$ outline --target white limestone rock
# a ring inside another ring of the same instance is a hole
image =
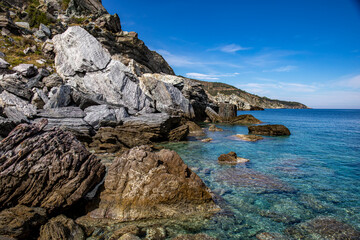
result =
[[[15,107],[18,111],[22,112],[25,116],[31,118],[35,115],[36,115],[37,111],[36,107],[34,105],[30,104],[26,101],[4,90],[0,95],[0,106],[1,106],[5,109],[8,107]]]
[[[5,59],[0,58],[0,69],[5,69],[9,68],[10,64],[4,60]]]

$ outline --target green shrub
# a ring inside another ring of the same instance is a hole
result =
[[[43,12],[39,10],[38,10],[35,4],[30,4],[27,10],[28,14],[29,14],[28,19],[30,20],[28,20],[31,27],[39,27],[40,23],[42,23],[46,25],[50,24],[52,21],[45,15],[47,14]]]

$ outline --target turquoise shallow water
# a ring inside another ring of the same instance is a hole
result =
[[[217,125],[225,130],[221,132],[206,132],[207,136],[213,138],[213,142],[207,143],[192,141],[166,144],[165,147],[176,151],[182,158],[203,180],[209,188],[220,196],[220,205],[229,213],[215,218],[202,231],[222,239],[255,239],[255,234],[263,232],[275,232],[282,233],[285,229],[294,225],[319,216],[331,216],[360,230],[360,110],[285,110],[281,109],[250,112],[239,112],[239,114],[251,114],[267,124],[283,124],[291,130],[291,137],[267,137],[263,140],[256,142],[245,142],[230,136],[237,134],[247,134],[247,126]],[[217,161],[218,155],[234,151],[241,157],[250,159],[250,163],[233,166],[219,165]]]

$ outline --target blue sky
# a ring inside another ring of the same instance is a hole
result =
[[[138,32],[139,36],[151,50],[157,51],[169,62],[176,74],[202,80],[224,82],[258,95],[277,99],[298,101],[314,108],[360,108],[360,4],[354,0],[236,0],[211,1],[195,0],[189,1],[153,0],[125,0],[119,1],[103,0],[104,5],[110,13],[119,13],[123,30]]]

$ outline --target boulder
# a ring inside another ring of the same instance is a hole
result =
[[[51,75],[42,79],[42,81],[48,89],[49,89],[63,85],[63,81],[61,77],[56,73],[55,73]]]
[[[38,234],[36,233],[42,224],[46,223],[47,217],[46,210],[42,208],[27,207],[23,205],[18,205],[14,207],[0,211],[0,239],[7,239],[4,237],[19,239],[30,239]]]
[[[27,78],[30,78],[36,76],[38,74],[38,70],[37,67],[32,64],[21,64],[13,68],[13,70],[18,72],[23,76]]]
[[[214,124],[210,124],[209,131],[214,131],[212,132],[219,131],[223,131],[223,129],[218,127]]]
[[[188,135],[189,131],[189,127],[187,125],[184,125],[180,126],[171,130],[169,133],[168,138],[169,141],[178,141],[185,140]]]
[[[50,37],[51,35],[51,30],[45,25],[41,23],[40,22],[39,30],[43,32],[47,37]]]
[[[244,125],[255,124],[259,124],[263,122],[259,120],[253,116],[249,114],[243,114],[245,115],[240,115],[233,118],[229,120],[229,123],[234,124]]]
[[[224,164],[230,164],[245,163],[250,161],[247,159],[238,157],[236,153],[234,152],[230,152],[227,154],[223,154],[218,157],[218,159],[219,163]]]
[[[210,107],[206,107],[205,112],[212,122],[216,123],[217,122],[222,122],[222,118],[211,108]]]
[[[264,138],[260,136],[254,135],[250,135],[238,134],[234,136],[244,141],[253,142],[260,141],[258,140],[263,140]]]
[[[46,224],[41,227],[40,231],[40,235],[38,239],[39,240],[58,240],[62,239],[71,240],[81,240],[85,239],[85,236],[83,231],[81,227],[78,225],[71,219],[63,215],[60,215],[56,217],[49,220]]]
[[[98,41],[85,30],[80,27],[70,27],[67,31],[60,35],[55,36],[53,40],[56,54],[55,63],[58,73],[64,78],[66,78],[66,83],[77,91],[85,94],[89,99],[97,99],[105,103],[114,105],[127,107],[129,114],[134,114],[140,111],[145,112],[153,112],[151,105],[151,99],[145,95],[139,86],[139,80],[129,72],[128,68],[120,62],[112,60],[110,54],[101,45]]]
[[[121,123],[124,118],[129,117],[124,107],[115,109],[111,108],[107,105],[95,105],[97,106],[92,106],[85,109],[84,111],[86,115],[84,119],[85,123],[86,122],[93,127],[93,128],[98,129],[102,126],[106,125],[105,122],[115,123],[115,125],[117,125]]]
[[[164,149],[158,152],[156,152],[147,146],[143,146],[133,148],[114,160],[108,171],[104,185],[104,190],[100,195],[100,200],[99,207],[88,215],[93,218],[98,218],[115,219],[120,222],[144,219],[164,218],[205,213],[212,213],[218,210],[209,191],[201,179],[186,166],[176,152]]]
[[[5,69],[9,68],[10,64],[4,60],[5,59],[0,58],[0,69]]]
[[[28,79],[25,79],[21,74],[17,73],[12,73],[14,74],[5,74],[1,76],[0,77],[0,87],[1,87],[7,91],[21,98],[28,100],[30,100],[33,94],[31,90],[28,86]]]
[[[44,31],[40,30],[39,30],[35,32],[34,31],[34,36],[39,39],[43,41],[46,41],[48,37],[46,33]]]
[[[48,213],[68,208],[82,198],[95,186],[101,181],[105,173],[105,168],[95,156],[90,154],[80,142],[71,134],[58,129],[53,129],[49,131],[43,130],[48,121],[44,119],[36,124],[30,125],[26,124],[22,124],[18,126],[4,139],[0,143],[0,161],[2,164],[0,167],[0,209],[11,207],[21,204],[30,207],[40,207],[46,209]]]
[[[27,117],[32,118],[36,113],[36,107],[30,104],[26,101],[6,91],[3,91],[0,95],[0,107],[1,105],[4,107],[4,111],[8,108],[12,107],[13,108],[22,113]]]
[[[345,223],[339,221],[331,217],[325,217],[321,216],[316,218],[315,218],[286,229],[285,232],[295,239],[307,239],[308,236],[315,236],[319,239],[329,239],[333,240],[348,239],[360,239],[360,231],[349,225]]]
[[[218,115],[221,117],[223,122],[227,122],[236,117],[237,115],[237,106],[235,104],[225,103],[220,103],[219,106],[219,111]]]
[[[56,108],[65,107],[69,105],[71,101],[71,87],[67,85],[62,85],[59,87],[55,87],[50,90],[49,95],[49,99],[47,103],[45,104],[44,108],[47,109],[52,108]]]
[[[101,0],[74,0],[70,2],[67,10],[67,14],[70,15],[74,14],[77,15],[97,14],[101,15],[101,13],[107,13],[106,9],[104,7],[101,2]]]
[[[142,89],[154,100],[156,110],[168,113],[172,115],[182,115],[190,119],[195,117],[194,111],[188,99],[187,99],[182,95],[181,91],[172,85],[156,79],[152,77],[147,75],[139,78],[141,82]]]
[[[190,121],[188,121],[184,123],[189,127],[189,132],[188,136],[204,136],[205,134],[205,133],[201,127],[194,122]]]
[[[263,135],[268,136],[288,136],[291,134],[288,128],[283,125],[261,125],[257,126],[249,126],[248,128],[249,134]]]

